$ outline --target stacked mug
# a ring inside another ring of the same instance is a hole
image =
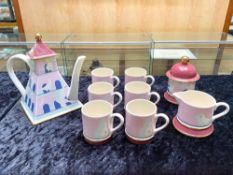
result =
[[[85,139],[88,143],[93,144],[102,144],[110,140],[113,133],[117,130],[122,127],[124,123],[124,119],[122,115],[118,113],[113,113],[113,109],[120,104],[123,98],[119,92],[115,92],[114,90],[120,83],[120,79],[116,76],[114,76],[114,71],[109,68],[102,67],[94,69],[91,73],[92,79],[92,84],[88,88],[88,99],[90,101],[86,103],[82,108],[83,133]],[[118,118],[121,122],[115,127],[113,127],[114,118]],[[119,99],[117,101],[115,104],[114,101],[115,97]]]
[[[156,133],[166,127],[169,122],[169,118],[164,114],[157,114],[157,107],[156,105],[160,99],[159,93],[151,91],[151,87],[155,81],[153,76],[147,75],[147,71],[145,69],[137,67],[133,67],[125,70],[125,100],[124,98],[126,115],[125,133],[127,137],[132,143],[139,144],[149,143]],[[82,108],[83,134],[86,141],[92,144],[102,144],[110,140],[113,133],[117,130],[122,127],[124,123],[124,119],[122,115],[118,113],[113,113],[113,109],[120,104],[123,98],[119,92],[115,92],[114,89],[121,83],[118,77],[114,75],[114,71],[109,68],[102,67],[93,70],[91,73],[92,79],[92,84],[88,88],[88,98],[89,102],[85,104]],[[166,122],[161,126],[156,128],[157,118],[163,118]],[[121,122],[115,127],[113,127],[114,118],[118,118]],[[150,100],[153,95],[156,99],[153,103]],[[119,99],[114,104],[114,101],[115,97]],[[146,82],[149,81],[149,84]]]
[[[151,91],[151,87],[155,81],[154,77],[150,75],[147,75],[147,71],[145,69],[138,67],[132,67],[125,70],[125,79],[124,98],[126,115],[125,128],[125,133],[128,139],[133,143],[137,144],[141,144],[150,143],[155,134],[165,128],[169,124],[169,119],[167,115],[161,113],[157,114],[157,108],[156,104],[160,101],[160,95],[156,92]],[[161,126],[156,128],[156,125],[158,118],[163,118],[166,122]],[[153,95],[156,99],[155,102],[151,102],[150,100]],[[149,80],[149,84],[147,83]]]

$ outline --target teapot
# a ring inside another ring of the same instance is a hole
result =
[[[178,111],[176,115],[176,118],[179,122],[181,124],[188,128],[200,130],[206,129],[212,126],[213,121],[222,117],[228,113],[230,109],[229,105],[227,103],[223,102],[216,102],[215,98],[208,94],[204,92],[196,90],[187,90],[189,91],[179,92],[173,93],[173,95],[176,99],[179,105],[178,107]],[[214,115],[214,111],[221,106],[225,108],[221,113],[215,114]]]
[[[10,77],[13,82],[20,92],[22,97],[20,101],[22,107],[27,116],[33,125],[35,125],[59,116],[82,107],[82,103],[78,99],[79,78],[81,67],[86,57],[84,56],[79,56],[76,60],[73,71],[71,83],[70,88],[63,78],[58,69],[56,58],[56,53],[43,43],[41,34],[36,34],[36,42],[32,49],[25,55],[23,54],[18,54],[14,55],[8,59],[7,64],[7,70]],[[17,77],[13,69],[13,64],[16,59],[24,61],[28,65],[30,69],[29,74],[29,80],[25,89]]]

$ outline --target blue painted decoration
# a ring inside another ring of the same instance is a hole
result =
[[[31,108],[32,113],[34,110],[34,103],[32,103]]]
[[[29,98],[28,105],[29,109],[31,105],[31,99]]]
[[[71,102],[66,102],[67,107],[68,106],[72,104]]]
[[[50,112],[50,108],[48,104],[44,104],[43,107],[44,113],[49,113]]]
[[[60,109],[61,107],[60,103],[56,101],[54,101],[54,105],[55,109]]]
[[[56,80],[55,83],[56,90],[61,89],[62,89],[62,86],[60,80]]]
[[[27,103],[28,97],[26,94],[25,99],[26,104]]]
[[[35,92],[36,88],[36,84],[34,82],[32,90]]]
[[[49,64],[45,64],[44,67],[45,73],[48,73],[52,71],[50,69],[49,71],[48,65]]]

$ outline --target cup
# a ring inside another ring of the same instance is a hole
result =
[[[122,100],[123,99],[121,94],[118,92],[114,92],[114,88],[113,85],[107,82],[95,82],[97,83],[92,83],[88,88],[88,97],[89,101],[94,100],[103,100],[107,101],[112,104],[114,108],[120,104]],[[114,103],[114,97],[117,96],[118,98],[118,100],[115,105]]]
[[[92,83],[97,82],[102,82],[102,81],[111,83],[114,87],[115,89],[120,83],[120,79],[116,76],[114,76],[114,71],[112,69],[104,67],[100,67],[102,68],[97,68],[91,71],[93,72],[91,72],[92,78]],[[115,79],[115,83],[114,81]]]
[[[154,96],[156,97],[156,99],[154,103],[156,104],[158,103],[160,99],[160,95],[156,92],[151,92],[151,86],[144,82],[140,81],[134,81],[127,83],[125,86],[125,91],[124,89],[125,95],[125,105],[130,101],[136,99],[143,99],[150,100],[151,97]]]
[[[83,134],[86,140],[90,143],[100,143],[111,138],[112,134],[121,127],[123,126],[124,120],[123,116],[121,114],[117,113],[113,113],[113,105],[106,101],[102,100],[92,100],[94,101],[90,101],[83,105],[82,110],[81,108],[82,116],[83,130]],[[113,127],[113,124],[114,118],[118,118],[121,122],[115,127]]]
[[[148,82],[146,81],[150,79],[150,83],[149,84],[150,86],[154,84],[155,80],[153,76],[151,75],[147,75],[147,71],[145,69],[138,67],[130,67],[132,68],[127,68],[125,71],[125,84],[130,82],[133,81],[141,81]]]
[[[126,106],[126,126],[125,131],[127,136],[132,139],[138,141],[142,141],[149,140],[153,138],[155,134],[163,129],[168,125],[169,121],[169,120],[168,116],[162,113],[157,114],[157,108],[155,104],[148,100],[142,99],[137,99],[130,101]],[[164,124],[156,128],[156,125],[158,118],[162,118],[166,121],[165,122]]]

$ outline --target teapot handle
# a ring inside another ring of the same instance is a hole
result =
[[[25,89],[22,84],[17,77],[15,73],[13,67],[15,58],[16,59],[18,59],[24,61],[30,68],[30,73],[31,71],[31,67],[32,67],[31,65],[30,58],[27,56],[23,54],[17,54],[13,56],[8,59],[6,67],[8,72],[9,76],[13,82],[20,92],[22,96],[23,97],[24,97],[26,93]]]

